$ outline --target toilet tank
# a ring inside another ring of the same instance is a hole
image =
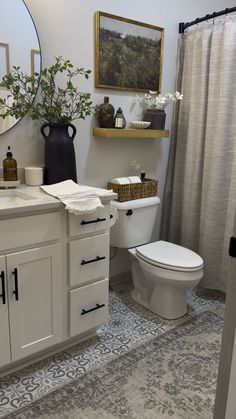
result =
[[[153,197],[122,202],[111,201],[111,205],[117,209],[118,215],[118,220],[111,228],[111,233],[110,244],[112,247],[123,248],[129,248],[141,245],[150,242],[152,234],[158,207],[160,201],[159,197]]]

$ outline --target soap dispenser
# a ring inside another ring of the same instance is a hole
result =
[[[8,146],[8,152],[6,153],[6,157],[3,161],[3,177],[4,181],[13,181],[18,180],[17,175],[17,164],[16,160],[12,157],[12,153],[10,150],[10,146]]]

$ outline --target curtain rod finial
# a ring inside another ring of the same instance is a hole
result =
[[[184,31],[185,27],[184,29],[185,23],[184,22],[180,22],[179,25],[179,33],[182,34],[184,33]]]

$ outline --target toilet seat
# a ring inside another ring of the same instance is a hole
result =
[[[189,249],[175,244],[164,241],[159,241],[147,244],[142,246],[136,247],[136,255],[147,263],[163,269],[178,271],[182,272],[185,271],[191,272],[192,271],[197,271],[203,268],[203,261],[201,257],[197,254]]]

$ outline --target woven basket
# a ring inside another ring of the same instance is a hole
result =
[[[114,192],[118,194],[118,196],[117,200],[121,202],[137,199],[140,199],[150,197],[158,195],[157,194],[158,181],[154,179],[148,179],[140,183],[133,183],[122,185],[110,182],[108,182],[107,187],[107,189],[112,189],[113,191]]]

